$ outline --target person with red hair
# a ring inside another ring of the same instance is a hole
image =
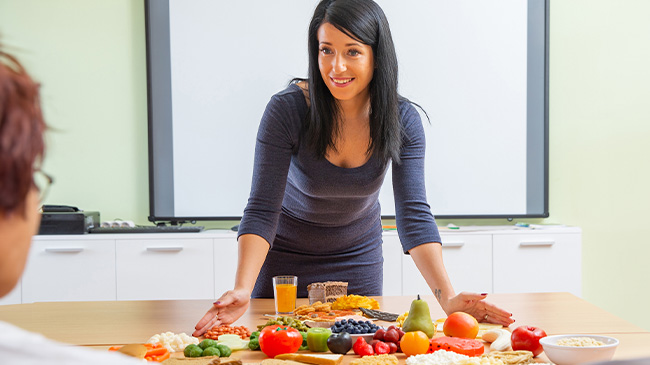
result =
[[[24,269],[33,235],[37,232],[40,221],[39,206],[53,180],[40,169],[45,150],[44,135],[46,128],[40,105],[39,94],[39,85],[35,83],[16,58],[2,50],[0,45],[0,297],[7,295],[16,285]],[[26,331],[7,323],[0,321],[0,357],[2,363],[13,364],[141,364],[141,362],[118,353],[112,353],[65,345],[49,340],[38,334]]]

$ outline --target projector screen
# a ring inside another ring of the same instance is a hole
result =
[[[426,169],[426,190],[432,213],[438,218],[487,218],[548,217],[548,0],[404,0],[400,1],[378,0],[390,23],[399,63],[399,93],[423,107],[430,119],[421,113],[427,140]],[[206,0],[146,0],[150,189],[150,221],[220,220],[240,218],[249,197],[256,135],[261,116],[272,95],[284,89],[292,78],[307,76],[307,28],[317,1],[307,0],[248,0],[233,2]],[[390,170],[380,193],[382,216],[390,219],[395,213]]]

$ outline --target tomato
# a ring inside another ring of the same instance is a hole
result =
[[[294,328],[286,326],[272,325],[274,326],[267,326],[260,332],[259,339],[260,348],[268,357],[273,358],[277,355],[287,353],[294,353],[298,351],[303,342],[303,338],[300,332]]]
[[[411,332],[406,332],[402,337],[400,341],[400,347],[402,351],[407,357],[420,354],[425,354],[429,348],[429,338],[424,332],[420,331],[413,331]]]
[[[446,336],[466,338],[471,339],[475,339],[479,330],[479,326],[477,320],[469,314],[462,312],[455,312],[448,316],[443,325],[443,331]]]
[[[533,356],[537,356],[543,352],[543,348],[539,341],[542,338],[546,336],[546,332],[539,328],[531,326],[521,326],[513,330],[511,337],[513,351],[522,350],[532,351]]]
[[[441,349],[469,356],[478,356],[484,354],[484,344],[480,341],[473,339],[468,339],[453,337],[435,337],[430,340],[430,346],[428,354]]]

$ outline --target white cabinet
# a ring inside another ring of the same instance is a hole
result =
[[[214,262],[213,240],[209,238],[191,238],[158,234],[160,238],[125,239],[116,241],[116,260],[117,300],[194,299],[214,299],[214,276],[213,272]]]
[[[493,247],[494,251],[494,293],[551,292],[570,292],[577,296],[581,296],[581,235],[577,233],[561,233],[547,234],[540,232],[536,234],[510,234],[506,233],[494,235]]]
[[[111,239],[100,240],[96,239],[89,240],[83,239],[72,239],[62,236],[52,239],[43,239],[39,237],[33,240],[24,274],[22,278],[22,303],[28,303],[42,301],[94,301],[115,300],[116,285],[115,278],[115,240]]]
[[[234,286],[237,263],[238,248],[235,231],[206,231],[198,233],[178,233],[42,236],[34,237],[22,281],[0,304],[13,304],[40,301],[145,300],[168,299],[215,299]],[[574,227],[563,227],[517,230],[513,227],[462,227],[458,230],[441,230],[444,264],[455,290],[493,293],[566,291],[581,296],[581,230]],[[387,296],[400,295],[432,294],[410,256],[404,254],[396,230],[383,233],[383,294]]]
[[[0,305],[17,304],[23,303],[22,302],[21,285],[21,281],[19,280],[15,287],[12,290],[12,291],[0,299]]]
[[[236,239],[234,236],[228,236],[215,238],[213,242],[214,248],[214,299],[218,299],[222,294],[234,287],[237,266],[238,254],[238,245]]]
[[[443,261],[453,287],[456,292],[467,291],[482,293],[492,293],[492,235],[488,234],[469,235],[461,234],[441,234],[442,243]],[[431,295],[432,291],[422,276],[410,255],[402,255],[402,261],[403,279],[402,284],[402,295]]]
[[[382,249],[384,262],[383,263],[383,296],[397,296],[402,295],[402,256],[404,256],[401,244],[396,232],[384,232]]]

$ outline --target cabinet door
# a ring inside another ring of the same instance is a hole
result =
[[[397,296],[402,295],[402,256],[404,256],[401,244],[398,236],[396,232],[384,232],[383,237],[383,245],[382,249],[384,262],[383,263],[383,296]]]
[[[59,240],[33,240],[22,281],[22,303],[28,303],[42,301],[100,301],[115,300],[116,283],[115,278],[115,240],[90,240],[76,239],[71,241]]]
[[[0,305],[17,304],[21,304],[22,300],[21,287],[21,280],[19,280],[15,287],[14,287],[10,293],[1,298],[0,299]]]
[[[119,240],[116,244],[116,254],[117,300],[209,299],[214,298],[213,251],[212,239],[175,238],[162,238],[158,239],[143,239]]]
[[[551,292],[570,292],[578,296],[581,296],[581,241],[580,234],[512,234],[494,235],[494,288],[496,293]]]
[[[234,288],[238,256],[238,244],[235,237],[230,237],[216,238],[213,240],[214,250],[214,281],[215,299],[219,298],[225,292]]]
[[[492,235],[482,235],[442,234],[443,248],[443,261],[453,287],[456,292],[468,291],[480,293],[492,293]],[[403,295],[431,295],[431,290],[422,276],[410,255],[402,255],[403,271]]]

